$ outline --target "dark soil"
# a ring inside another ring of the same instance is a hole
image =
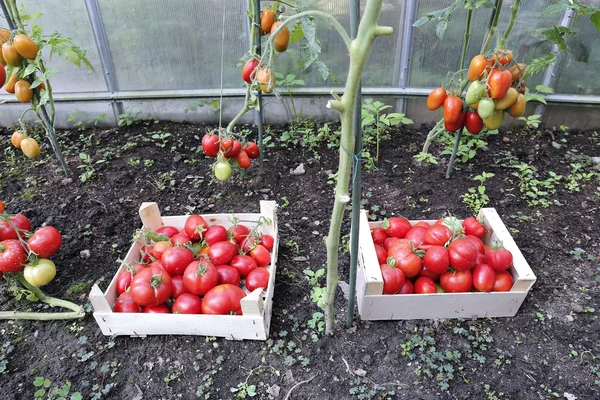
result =
[[[434,321],[428,320],[363,322],[356,315],[351,329],[345,328],[347,302],[341,289],[336,300],[336,334],[330,338],[308,324],[319,309],[310,299],[311,286],[303,270],[323,268],[327,256],[323,240],[329,228],[333,186],[327,183],[329,174],[337,170],[337,151],[321,146],[318,159],[305,147],[283,148],[280,143],[266,152],[262,174],[256,164],[245,175],[237,171],[226,184],[212,180],[211,162],[196,150],[206,127],[186,124],[143,122],[127,128],[60,132],[63,148],[74,176],[66,179],[48,145],[40,161],[31,162],[9,147],[0,158],[0,196],[10,213],[24,212],[36,227],[49,223],[64,233],[63,247],[53,258],[59,268],[58,277],[44,289],[48,294],[86,305],[87,313],[83,320],[39,322],[0,321],[3,346],[0,350],[2,399],[33,399],[36,377],[48,378],[51,390],[71,381],[71,393],[80,391],[84,398],[131,399],[173,399],[250,397],[250,393],[235,390],[256,385],[257,398],[300,399],[436,399],[440,398],[477,399],[600,398],[599,248],[600,236],[598,213],[600,186],[597,174],[579,184],[579,192],[569,192],[565,186],[573,162],[581,163],[586,174],[599,165],[586,163],[600,154],[598,133],[547,131],[539,133],[507,132],[487,137],[488,146],[467,164],[458,163],[451,180],[444,179],[447,161],[439,156],[440,165],[422,166],[413,161],[426,136],[426,131],[398,130],[383,144],[378,171],[362,175],[362,192],[366,207],[377,218],[398,214],[411,219],[437,219],[447,210],[462,219],[474,213],[459,197],[478,184],[473,178],[485,171],[496,175],[485,182],[490,206],[496,208],[538,278],[515,318]],[[139,338],[103,336],[94,319],[87,295],[94,282],[105,290],[130,245],[131,236],[140,226],[137,210],[143,201],[156,201],[164,214],[258,212],[260,199],[275,199],[279,204],[280,245],[270,341],[239,341],[189,336],[162,336]],[[551,171],[563,176],[554,193],[548,194],[549,208],[529,206],[520,188],[515,163],[536,167],[538,181],[546,181]],[[24,300],[16,301],[5,283],[0,284],[0,309],[38,310],[41,306]],[[84,184],[77,176],[85,172],[78,153],[90,154],[93,162],[104,159]],[[349,254],[340,252],[340,280],[348,282]],[[303,162],[305,171],[301,176],[289,173]],[[431,149],[438,157],[442,147],[436,143]],[[8,143],[9,131],[2,132],[2,143]],[[172,134],[163,140],[155,137],[166,132]],[[343,234],[350,230],[346,221]]]

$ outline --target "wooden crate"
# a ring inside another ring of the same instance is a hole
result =
[[[271,257],[271,265],[267,267],[270,273],[268,288],[264,291],[260,288],[248,294],[241,302],[243,316],[223,315],[199,315],[124,313],[113,313],[112,308],[117,298],[116,287],[117,276],[126,268],[121,264],[104,294],[96,284],[91,290],[90,299],[94,309],[93,314],[103,333],[108,336],[127,335],[143,337],[147,335],[195,335],[223,337],[233,340],[251,339],[256,340],[266,340],[269,335],[272,305],[275,282],[278,242],[276,212],[276,203],[272,201],[260,201],[260,214],[216,214],[202,215],[209,225],[221,224],[227,228],[231,226],[230,220],[233,215],[250,228],[254,227],[259,218],[264,217],[273,222],[269,225],[262,225],[260,229],[263,233],[272,235],[275,239]],[[164,225],[170,225],[182,229],[188,216],[171,216],[161,217],[157,203],[143,203],[139,211],[144,228],[155,230]],[[131,263],[139,259],[141,242],[135,242],[123,261]]]
[[[494,292],[490,293],[480,292],[397,295],[383,295],[383,281],[372,238],[369,230],[380,226],[382,222],[369,222],[366,211],[362,211],[360,219],[358,268],[356,289],[359,314],[363,320],[433,319],[488,317],[509,317],[515,315],[535,281],[535,276],[495,209],[491,208],[482,208],[479,214],[488,231],[482,240],[488,245],[493,241],[500,241],[513,254],[513,265],[509,271],[513,276],[514,284],[510,292]],[[436,221],[425,221],[431,225]],[[411,221],[412,225],[419,221]]]

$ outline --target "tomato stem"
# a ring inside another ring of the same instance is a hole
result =
[[[508,25],[499,44],[499,48],[504,48],[505,43],[516,21],[520,6],[520,0],[515,0],[514,4],[512,6],[512,11],[510,20]]]
[[[460,92],[463,92],[468,83],[468,79],[465,79],[464,73],[465,63],[468,47],[471,35],[471,25],[473,9],[469,7],[468,11],[465,32],[462,52],[460,65],[461,73],[461,88]]]
[[[487,32],[480,54],[485,54],[491,43],[492,38],[497,30],[497,26],[503,2],[503,0],[496,0],[494,11],[491,17],[490,25]]]
[[[422,151],[424,153],[428,153],[431,144],[444,130],[444,119],[440,119],[434,127],[429,133],[424,144]]]
[[[446,173],[446,179],[449,179],[451,175],[452,170],[456,157],[461,139],[463,130],[465,128],[460,128],[458,131],[451,156],[448,165]]]

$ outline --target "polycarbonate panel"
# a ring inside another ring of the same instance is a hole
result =
[[[106,86],[93,34],[84,2],[80,0],[46,0],[42,2],[33,0],[18,1],[19,7],[23,4],[30,15],[39,12],[44,14],[36,21],[26,21],[28,30],[34,24],[41,26],[45,36],[49,36],[55,31],[60,32],[64,37],[72,38],[73,43],[87,51],[87,57],[94,68],[93,71],[82,63],[80,68],[65,59],[55,55],[50,60],[50,49],[48,45],[43,53],[47,68],[61,71],[50,79],[55,92],[71,92],[106,91]],[[1,26],[6,26],[3,18]]]
[[[424,87],[439,86],[444,82],[448,71],[455,71],[460,69],[460,61],[466,22],[467,10],[461,9],[455,12],[442,40],[435,35],[436,22],[430,22],[415,29],[413,39],[413,46],[410,82],[411,86]],[[552,0],[534,1],[522,1],[518,16],[505,46],[512,50],[516,59],[520,62],[528,63],[533,59],[542,55],[549,51],[551,47],[547,42],[543,43],[541,35],[531,33],[536,29],[550,26],[559,22],[563,15],[559,14],[541,18],[540,14]],[[485,9],[474,10],[471,25],[471,35],[466,62],[467,67],[470,59],[480,52],[493,9]],[[514,0],[504,1],[502,11],[498,23],[498,33],[492,41],[490,48],[492,50],[508,25]],[[441,0],[420,0],[417,15],[417,20],[427,13],[447,7],[449,1]],[[540,82],[542,73],[530,80],[530,86]]]
[[[120,90],[183,89],[220,88],[221,68],[223,66],[223,87],[232,88],[241,86],[240,71],[236,65],[249,49],[246,34],[246,18],[244,1],[183,0],[165,3],[161,0],[131,1],[112,0],[101,0],[99,4],[106,31]],[[223,13],[225,13],[225,37],[224,44],[222,40],[223,22]],[[221,67],[221,52],[224,45],[224,61]]]

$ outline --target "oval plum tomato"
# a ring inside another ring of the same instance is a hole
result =
[[[484,55],[479,54],[473,57],[469,65],[468,72],[468,81],[475,81],[481,78],[485,70],[493,65],[493,60],[486,60]]]
[[[455,123],[451,123],[447,121],[444,122],[444,126],[447,132],[455,132],[463,128],[465,121],[466,117],[466,113],[460,113],[459,118]]]
[[[465,125],[468,131],[472,134],[476,135],[480,133],[483,129],[484,125],[483,119],[479,115],[477,112],[466,112]]]
[[[254,142],[248,142],[247,144],[243,146],[243,149],[247,154],[250,159],[255,159],[259,157],[260,153],[260,151],[258,145]]]
[[[399,294],[414,294],[414,286],[412,282],[410,280],[406,279],[404,284],[398,293]]]
[[[267,94],[272,93],[276,83],[275,77],[271,77],[271,70],[267,68],[260,68],[256,75],[256,80],[259,84],[259,87],[262,92]],[[271,87],[268,86],[271,82]]]
[[[513,257],[511,252],[503,248],[493,249],[495,248],[491,248],[485,251],[485,262],[497,271],[503,271],[508,270],[511,266],[513,262]]]
[[[172,314],[202,314],[202,300],[197,295],[190,293],[185,293],[176,298],[172,306]]]
[[[21,142],[21,149],[24,155],[29,158],[37,158],[40,154],[40,147],[38,143],[34,138],[29,137],[24,139]]]
[[[478,252],[478,253],[483,254],[485,251],[484,244],[480,238],[476,236],[471,234],[466,234],[468,235],[465,235],[464,239],[469,240],[476,248]]]
[[[183,233],[179,233],[171,237],[171,243],[175,246],[183,246],[187,243],[191,243],[192,241],[187,234]]]
[[[376,244],[383,245],[388,236],[385,230],[386,229],[384,229],[380,227],[376,227],[371,230],[371,235],[374,243]]]
[[[240,154],[241,150],[241,143],[237,140],[233,140],[232,144],[228,149],[226,152],[224,149],[224,156],[227,158],[232,159],[230,158],[235,158]]]
[[[249,253],[251,257],[255,260],[259,267],[265,267],[271,264],[271,259],[269,251],[262,245],[258,244]]]
[[[0,29],[0,45],[1,45],[9,41],[10,40],[11,32],[7,29]]]
[[[171,276],[182,275],[186,269],[189,264],[194,260],[194,253],[187,248],[183,247],[173,247],[164,251],[164,252],[161,258],[161,263],[163,264],[165,271],[169,273]]]
[[[448,253],[451,267],[458,271],[466,271],[472,269],[477,259],[478,252],[476,247],[470,241],[463,238],[452,241],[448,247]]]
[[[205,258],[199,259],[201,260],[191,262],[187,267],[183,275],[183,281],[187,290],[191,293],[199,295],[203,295],[218,284],[219,276],[216,267],[209,261]]]
[[[221,241],[209,246],[207,254],[211,261],[215,265],[222,265],[229,264],[233,257],[237,254],[238,250],[237,246],[229,241]]]
[[[149,267],[140,271],[133,277],[130,288],[130,292],[133,299],[137,304],[143,307],[153,305],[163,304],[170,296],[172,291],[172,284],[170,275],[166,271],[156,267]]]
[[[183,294],[188,292],[187,288],[185,287],[184,280],[183,276],[178,275],[180,276],[173,276],[172,279],[172,290],[171,297],[176,299],[177,298]]]
[[[224,226],[220,225],[210,225],[204,233],[204,239],[209,246],[221,241],[226,241],[228,238],[228,231]]]
[[[116,286],[116,291],[118,295],[128,290],[130,286],[133,277],[136,273],[145,268],[143,264],[135,264],[133,265],[128,265],[125,271],[121,272],[117,277]]]
[[[198,240],[202,239],[204,233],[208,228],[208,224],[203,217],[197,214],[191,214],[186,220],[184,226],[184,230],[186,234],[190,239],[194,240]]]
[[[259,243],[262,245],[270,252],[273,250],[274,244],[274,237],[268,234],[265,234],[259,237]]]
[[[240,273],[236,268],[229,265],[221,265],[216,267],[219,277],[218,285],[225,284],[233,284],[231,285],[239,286],[241,279]]]
[[[15,87],[17,80],[18,82],[18,77],[17,73],[12,73],[11,77],[7,81],[4,86],[5,91],[8,93],[14,94],[15,92]]]
[[[37,56],[39,49],[37,44],[29,37],[23,34],[18,34],[14,37],[13,42],[14,46],[20,55],[27,59],[31,60],[35,60]]]
[[[249,158],[247,153],[243,150],[241,150],[237,156],[236,155],[235,159],[240,168],[246,169],[250,167],[251,163],[251,159]]]
[[[439,278],[441,274],[438,274],[431,271],[424,266],[423,266],[422,270],[419,272],[418,277],[425,276],[423,277],[427,277],[431,279],[435,282],[435,281],[439,281]]]
[[[457,96],[448,96],[444,101],[443,107],[444,107],[443,114],[445,122],[452,124],[457,123],[459,120],[462,112],[463,104],[461,98]]]
[[[21,148],[20,143],[21,145],[22,140],[26,138],[25,134],[18,130],[14,132],[13,133],[11,137],[11,144],[16,148]]]
[[[471,291],[472,285],[472,272],[469,270],[465,271],[448,271],[440,276],[440,284],[443,290],[448,293],[467,292]]]
[[[19,80],[15,85],[15,95],[18,101],[22,103],[30,103],[33,96],[33,91],[31,88],[31,82],[24,80]]]
[[[281,30],[275,37],[273,41],[273,48],[278,52],[285,52],[288,47],[290,36],[290,31],[288,27],[284,26]],[[269,33],[274,34],[275,30],[279,28],[279,27],[283,22],[278,21],[274,22]]]
[[[226,315],[230,314],[237,315],[242,315],[241,300],[247,295],[240,287],[228,284],[224,284],[216,286],[212,289],[204,296],[202,306],[202,313],[207,314]]]
[[[170,312],[168,306],[165,304],[159,304],[161,305],[150,306],[144,307],[143,312],[144,313],[165,314],[171,313]]]
[[[414,290],[415,294],[433,294],[437,293],[438,289],[436,283],[429,277],[422,276],[417,278],[414,284]]]
[[[39,287],[47,284],[53,280],[56,275],[56,266],[50,259],[40,258],[32,264],[32,263],[25,265],[23,272],[23,275],[26,281],[35,287]]]
[[[525,94],[519,93],[517,99],[514,104],[509,107],[508,112],[512,117],[516,118],[520,116],[524,113],[526,104],[526,99],[524,95]]]
[[[5,85],[7,76],[6,74],[6,70],[4,68],[0,68],[0,87]],[[0,56],[0,64],[2,60]],[[1,56],[1,51],[0,54]],[[4,62],[3,65],[5,64]]]
[[[242,78],[244,81],[248,83],[252,83],[253,77],[254,79],[256,69],[259,65],[259,61],[256,59],[251,59],[247,60],[243,67],[242,72]]]
[[[2,44],[2,54],[5,61],[9,66],[16,67],[20,67],[22,59],[22,57],[15,48],[13,44],[7,43]]]
[[[484,125],[485,125],[487,129],[492,130],[499,129],[502,124],[504,117],[504,111],[494,111],[494,112],[489,118],[485,119],[484,120]]]
[[[522,79],[525,73],[526,69],[526,65],[522,63],[518,63],[514,65],[508,70],[511,72],[512,80],[514,81],[518,81]]]
[[[391,257],[395,260],[396,264],[395,266],[403,271],[406,278],[411,278],[418,275],[421,270],[423,265],[422,260],[410,247],[404,247],[398,248],[394,247],[388,253],[389,257]]]
[[[430,271],[434,273],[439,275],[445,273],[448,269],[450,265],[450,261],[448,251],[444,246],[438,245],[434,245],[428,248],[423,259],[424,266]]]
[[[500,99],[505,96],[512,83],[512,76],[509,70],[503,70],[493,69],[488,77],[487,84],[489,88],[489,94],[491,98],[495,100]]]
[[[227,230],[233,239],[238,245],[247,237],[250,232],[250,229],[246,226],[241,224],[237,224],[232,226]]]
[[[444,246],[452,237],[452,231],[445,225],[437,224],[429,227],[423,238],[423,244],[428,245],[435,245]]]
[[[433,90],[429,95],[427,99],[427,108],[430,110],[436,110],[443,105],[445,100],[447,96],[447,93],[445,89],[440,87]]]
[[[473,286],[477,291],[486,292],[490,292],[493,290],[496,279],[496,272],[493,268],[486,264],[481,264],[476,266],[473,270]]]
[[[470,105],[477,103],[483,96],[485,92],[486,86],[479,81],[473,81],[470,85],[465,95],[465,101]]]
[[[381,226],[384,229],[387,236],[393,237],[404,238],[406,234],[412,227],[409,221],[402,217],[393,217],[384,220]]]
[[[395,244],[405,240],[393,237],[389,237],[385,239],[383,243],[383,246],[386,251],[390,251],[388,250]]]
[[[426,228],[422,226],[417,226],[412,228],[406,233],[405,238],[406,239],[410,240],[415,246],[418,246],[422,244],[424,235],[428,228],[429,227]]]
[[[173,247],[173,245],[171,241],[159,241],[155,243],[153,247],[152,254],[155,258],[160,259],[165,251],[168,249]]]
[[[0,213],[4,213],[5,209],[5,205],[4,202],[0,200]]]
[[[0,221],[0,241],[10,239],[18,239],[19,236],[23,237],[24,235],[23,231],[31,231],[31,224],[28,218],[21,214],[17,214],[9,218],[10,223],[13,225],[12,227],[8,222],[4,221]],[[18,229],[20,234],[14,229],[13,226]]]
[[[486,230],[485,226],[480,223],[475,217],[467,217],[462,223],[463,228],[466,235],[473,235],[479,238],[485,237]]]
[[[506,292],[510,291],[514,283],[512,275],[507,271],[496,271],[496,278],[493,289],[494,292]]]
[[[213,158],[217,156],[219,149],[220,143],[219,136],[215,134],[204,134],[202,141],[202,148],[206,156]]]
[[[230,261],[229,265],[235,268],[239,273],[242,278],[245,278],[251,272],[259,266],[257,262],[253,257],[246,255],[235,255],[231,261]]]
[[[275,19],[275,11],[271,8],[266,8],[261,11],[260,18],[260,24],[261,34],[264,35],[270,33],[273,23],[274,25]]]
[[[488,98],[484,98],[479,101],[477,111],[480,117],[484,120],[488,118],[494,113],[494,109],[495,105],[492,99]]]
[[[518,92],[515,88],[511,87],[510,87],[505,95],[505,96],[500,99],[496,100],[495,105],[495,110],[505,110],[511,107],[517,100],[519,96]]]
[[[380,245],[374,245],[378,262],[379,265],[384,264],[386,263],[387,257],[387,251]]]
[[[269,271],[263,267],[258,267],[249,273],[245,280],[245,284],[248,291],[252,292],[258,288],[263,288],[261,289],[266,290],[268,286],[270,275]]]
[[[176,227],[172,226],[162,226],[156,230],[156,233],[167,236],[167,237],[171,238],[177,234],[179,233],[179,231]]]
[[[513,54],[511,50],[507,49],[498,49],[492,56],[492,60],[497,60],[501,65],[505,66],[509,64],[513,59]]]
[[[383,264],[380,266],[383,279],[383,294],[398,294],[405,283],[406,279],[404,274],[402,270],[395,267],[391,267],[387,264]]]
[[[232,172],[232,168],[228,161],[218,161],[214,166],[214,172],[216,179],[220,181],[224,181],[228,180],[231,176]]]
[[[133,299],[129,292],[123,292],[118,297],[113,308],[113,312],[128,313],[137,313],[141,311],[140,307]]]

